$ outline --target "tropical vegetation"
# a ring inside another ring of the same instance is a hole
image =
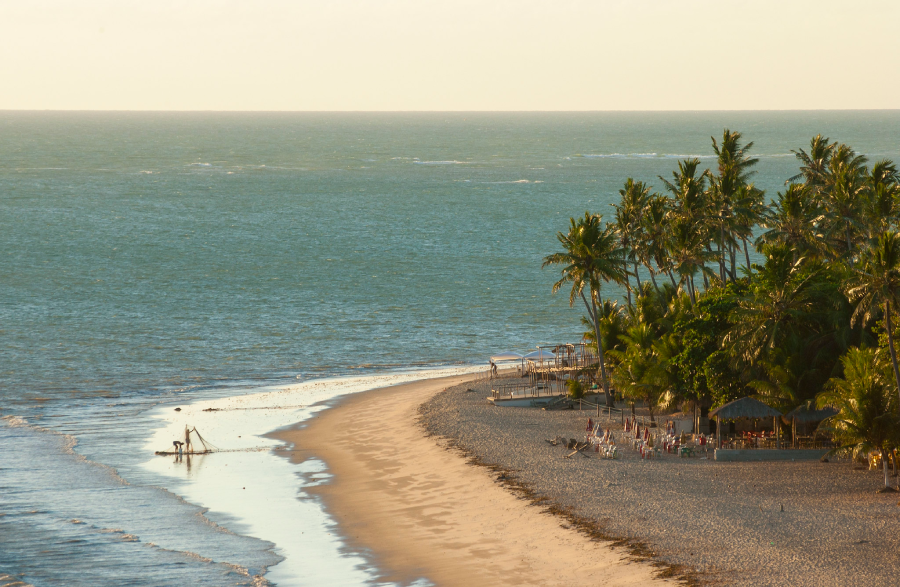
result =
[[[794,151],[800,169],[773,198],[754,185],[753,142],[745,142],[741,133],[725,129],[720,139],[711,139],[716,163],[706,170],[697,157],[681,160],[669,178],[659,177],[661,190],[633,178],[626,178],[609,221],[594,212],[572,220],[568,231],[557,234],[563,250],[545,258],[544,265],[562,265],[562,274],[552,291],[568,286],[572,306],[580,299],[586,310],[587,340],[596,347],[600,359],[597,376],[603,387],[656,410],[674,408],[706,410],[751,395],[785,413],[801,405],[828,404],[840,412],[825,424],[840,447],[847,450],[876,449],[888,454],[898,446],[900,387],[896,331],[900,300],[900,174],[893,161],[872,162],[849,146],[818,135],[811,140],[808,148]],[[621,302],[601,296],[603,284],[616,284],[626,291]]]

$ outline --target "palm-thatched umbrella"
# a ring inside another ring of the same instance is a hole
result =
[[[721,423],[722,419],[746,418],[752,418],[761,419],[770,417],[774,419],[775,430],[778,447],[780,449],[780,439],[777,433],[777,419],[783,415],[780,412],[760,401],[751,397],[744,397],[721,406],[710,412],[710,417],[715,417],[717,421],[717,445],[721,449]]]
[[[830,407],[826,407],[817,410],[806,404],[802,404],[784,416],[783,421],[792,423],[793,437],[792,443],[795,448],[797,445],[797,423],[819,422],[838,413],[837,409]]]

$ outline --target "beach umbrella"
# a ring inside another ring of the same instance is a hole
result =
[[[541,362],[548,361],[555,359],[556,355],[550,351],[543,349],[539,349],[537,350],[525,355],[523,358],[529,360],[537,362]]]
[[[495,362],[499,362],[519,360],[523,359],[523,355],[512,351],[507,351],[494,355],[490,357],[491,361]]]

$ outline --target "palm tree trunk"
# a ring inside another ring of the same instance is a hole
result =
[[[723,286],[726,282],[725,273],[725,264],[724,249],[725,245],[724,240],[724,225],[720,225],[720,232],[719,253],[720,276]]]
[[[670,271],[666,271],[666,272],[670,279],[674,289],[677,291],[678,287],[678,285],[674,279],[673,273]]]
[[[891,316],[891,307],[890,302],[886,300],[885,303],[885,319],[887,330],[890,354],[891,356],[893,369],[895,377],[895,381],[898,387],[898,394],[900,394],[900,367],[898,367],[898,361],[893,338],[893,328]]]
[[[648,265],[648,270],[652,284],[657,294],[660,294],[660,291],[656,281],[654,271]]]
[[[730,260],[731,266],[730,273],[732,282],[736,281],[736,252],[735,247],[732,243],[729,248]]]
[[[599,320],[597,315],[594,292],[591,290],[591,301],[590,306],[585,298],[582,290],[581,296],[590,316],[593,320],[598,352],[599,369],[601,378],[601,382],[606,398],[607,407],[612,407],[612,403],[605,366],[605,359],[599,326]]]
[[[688,283],[689,292],[692,306],[696,304],[696,300],[694,282],[693,275],[691,275],[687,281]]]
[[[704,285],[704,290],[707,291],[709,290],[709,284],[707,276],[705,272],[702,272],[703,279]]]
[[[641,280],[639,274],[639,268],[638,270],[639,265],[637,261],[635,259],[634,264],[634,272],[637,283],[637,287],[638,291],[637,295],[639,296],[641,291]]]
[[[746,262],[747,272],[748,270],[748,276],[750,275],[750,271],[751,267],[748,248],[747,240],[746,238],[742,238],[743,242]]]
[[[626,287],[627,297],[629,308],[633,307],[632,306],[632,294],[629,277],[627,271],[627,262],[625,265],[626,270],[625,275]]]

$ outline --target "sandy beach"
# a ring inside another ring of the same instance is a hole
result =
[[[462,376],[405,384],[346,397],[297,429],[279,432],[278,437],[297,446],[293,458],[299,461],[314,455],[324,461],[333,477],[331,482],[314,488],[351,547],[369,552],[386,579],[406,583],[424,578],[440,586],[555,585],[636,585],[675,584],[671,579],[659,578],[659,568],[647,562],[634,560],[624,547],[612,547],[570,527],[566,520],[500,486],[489,468],[473,466],[461,452],[449,450],[446,441],[427,434],[420,421],[420,406],[435,395],[468,379]]]
[[[728,462],[664,455],[658,460],[644,461],[631,447],[622,448],[620,460],[562,457],[570,451],[543,441],[558,436],[581,439],[590,412],[492,407],[481,393],[467,392],[467,386],[457,386],[422,403],[422,423],[430,433],[440,436],[480,462],[504,472],[505,482],[533,500],[542,500],[574,521],[607,537],[632,545],[640,555],[683,569],[686,577],[701,584],[753,586],[896,586],[900,559],[900,539],[894,529],[900,517],[896,494],[876,494],[883,482],[881,471],[854,470],[847,460],[782,462]],[[608,424],[622,433],[617,421]]]

